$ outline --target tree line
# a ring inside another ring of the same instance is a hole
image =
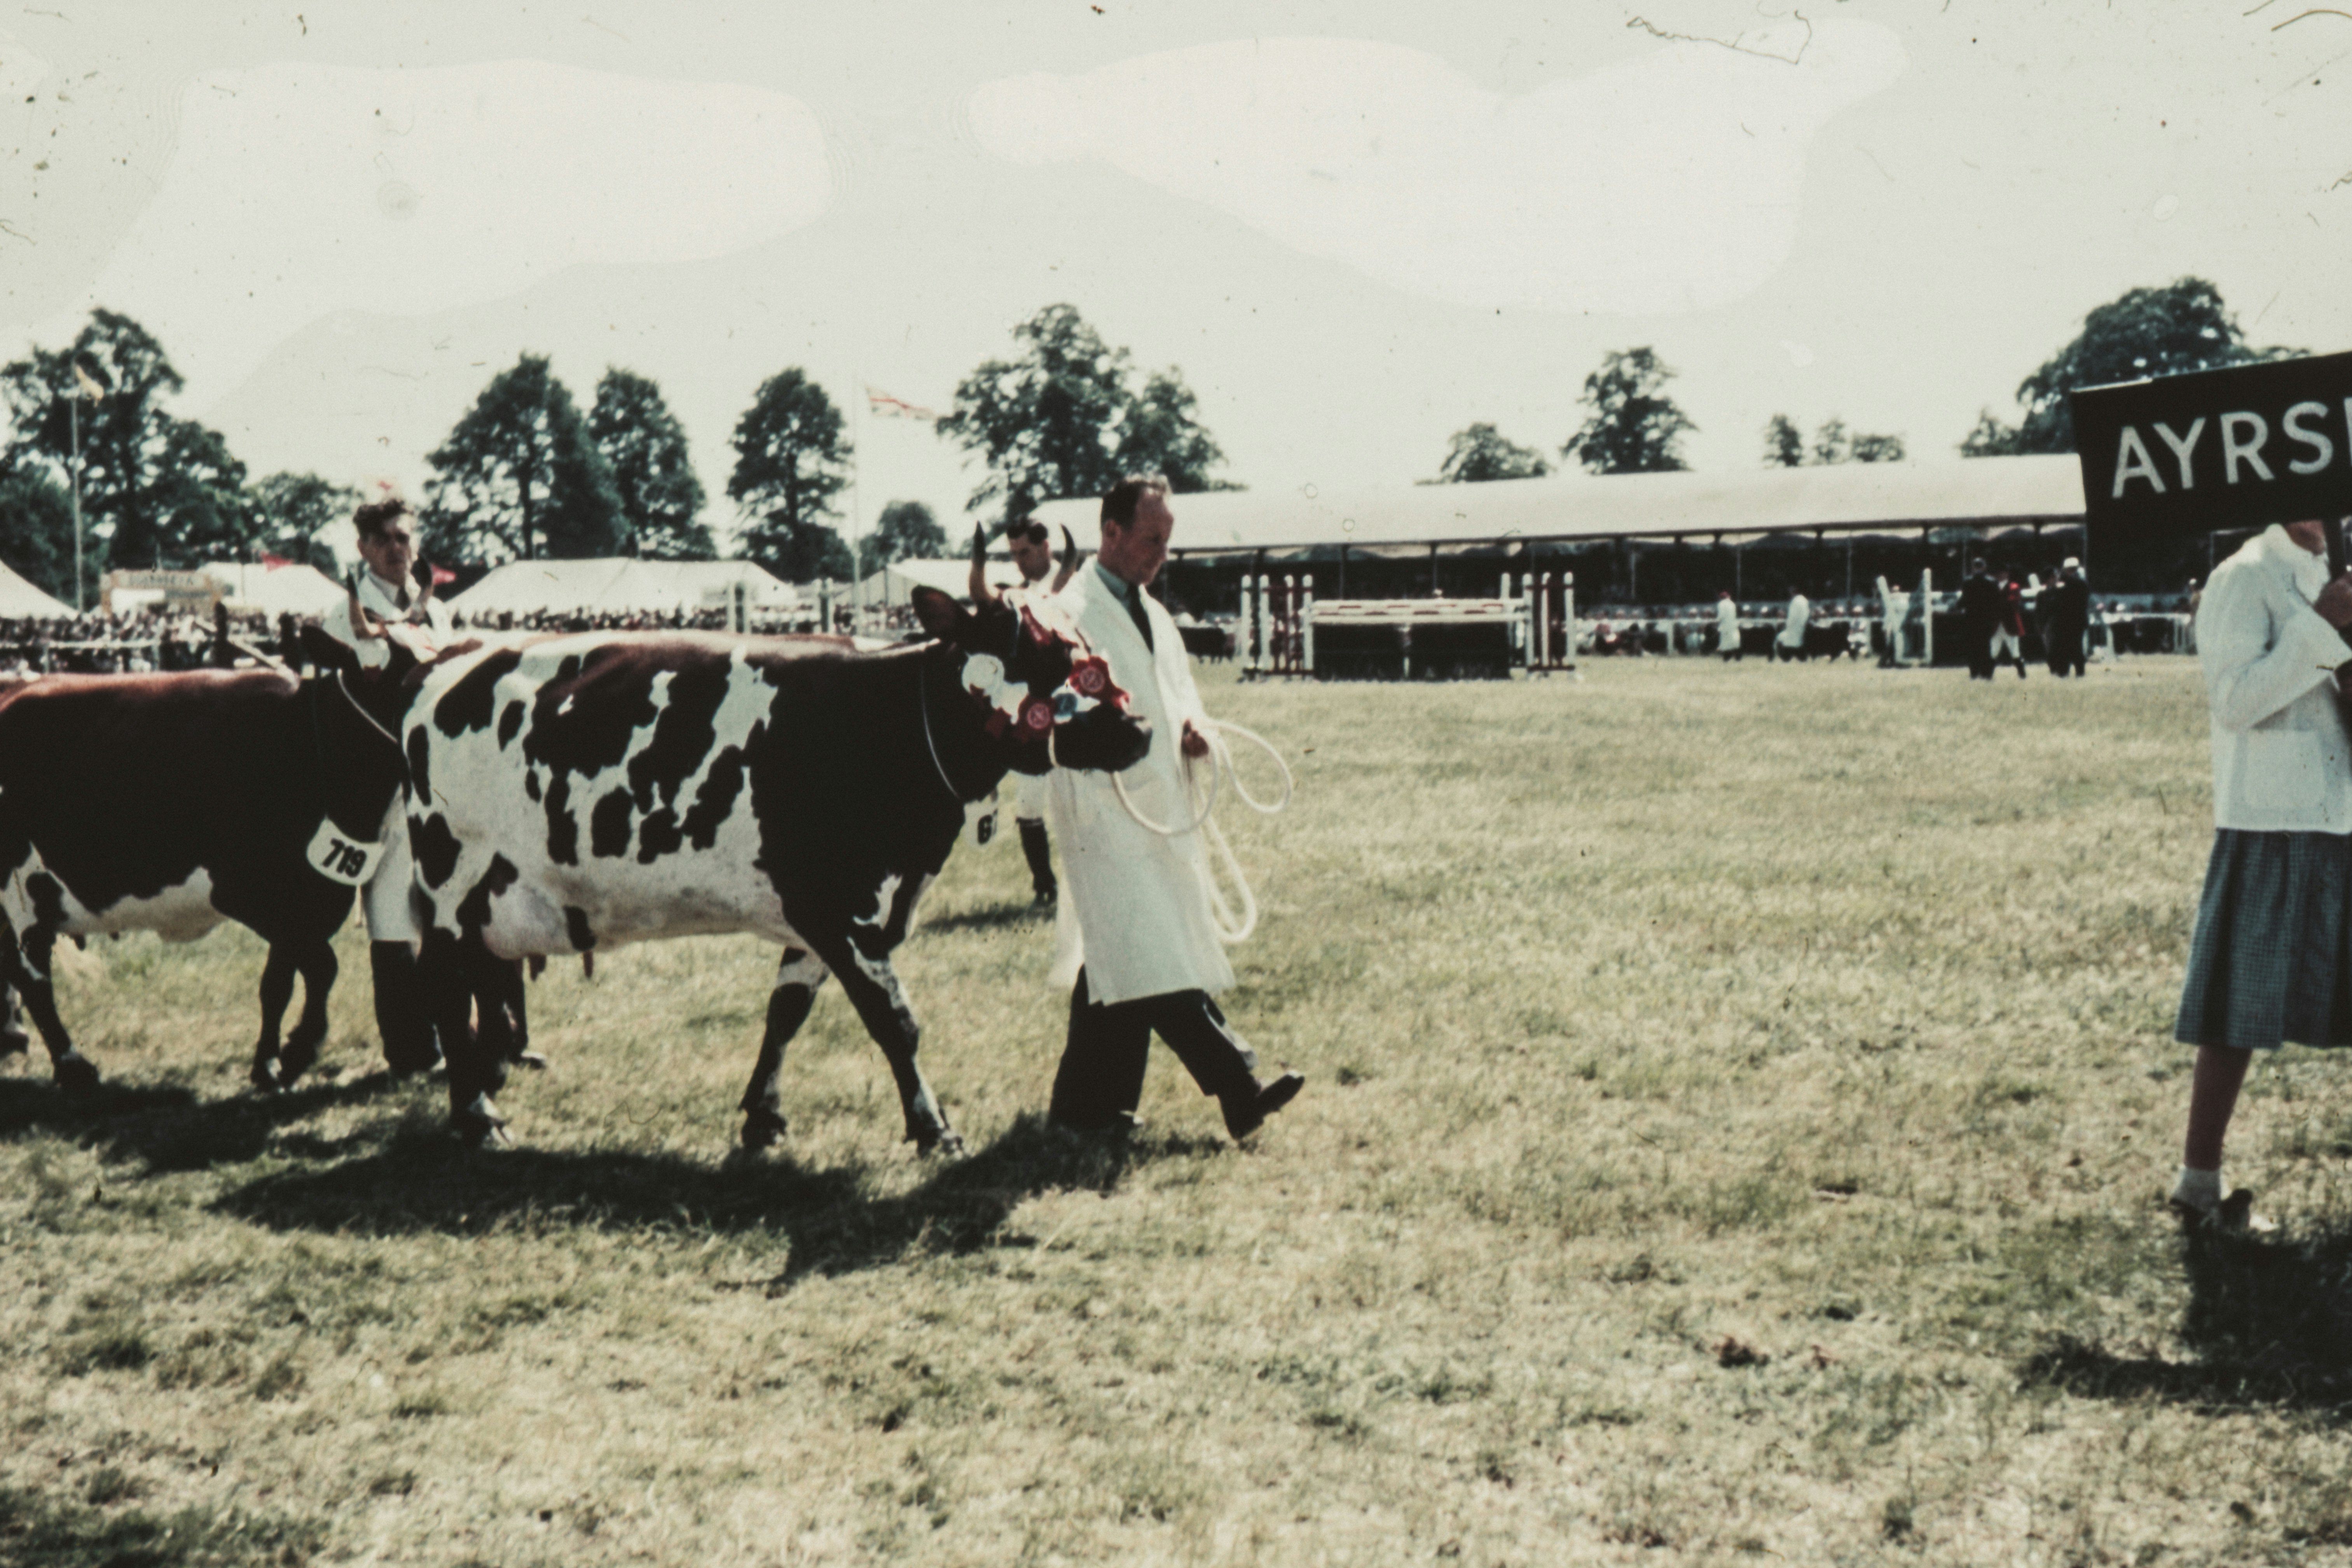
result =
[[[133,319],[100,308],[65,349],[40,349],[0,369],[9,423],[0,458],[0,561],[58,597],[72,596],[74,549],[68,484],[79,451],[87,574],[273,555],[332,567],[317,536],[362,499],[354,489],[307,471],[251,477],[220,432],[172,410],[184,384],[159,341]],[[526,353],[490,379],[427,461],[431,473],[418,503],[425,553],[443,564],[485,566],[517,559],[631,555],[667,560],[712,559],[720,546],[683,428],[651,377],[608,366],[585,412],[543,355]],[[1179,493],[1236,488],[1179,366],[1143,371],[1066,304],[1054,304],[1013,328],[1013,353],[985,362],[961,381],[935,430],[982,466],[966,510],[1000,527],[1054,497],[1101,493],[1125,473],[1160,471]],[[727,497],[738,512],[730,548],[793,582],[846,577],[897,559],[947,553],[947,530],[921,501],[887,503],[854,560],[837,527],[856,455],[841,407],[803,367],[788,367],[763,380],[734,429]],[[2018,385],[2013,419],[1985,409],[1958,448],[1969,457],[2073,450],[2065,394],[2079,386],[2299,354],[2304,350],[2251,345],[2213,284],[2194,277],[2130,291],[2088,313],[2081,331]],[[1697,428],[1667,390],[1675,373],[1648,346],[1610,352],[1582,384],[1583,420],[1557,455],[1602,474],[1683,470],[1683,438]],[[1857,431],[1833,415],[1807,437],[1793,418],[1776,412],[1764,426],[1762,460],[1770,467],[1901,460],[1904,437]],[[1453,434],[1434,483],[1542,477],[1553,459],[1482,421]]]
[[[2087,313],[2082,331],[2021,382],[2013,395],[2019,413],[2007,421],[1987,407],[1957,448],[1967,457],[2068,453],[2075,449],[2066,395],[2077,388],[2304,354],[2300,348],[2252,346],[2212,282],[2186,276],[2164,287],[2136,288]],[[1580,402],[1588,416],[1558,453],[1600,474],[1683,471],[1682,437],[1697,428],[1664,389],[1675,374],[1648,346],[1611,352],[1585,382]],[[1768,468],[1899,460],[1907,455],[1904,437],[1855,431],[1835,415],[1819,424],[1810,443],[1793,418],[1775,412],[1763,428],[1762,461]],[[1542,477],[1552,469],[1542,451],[1515,443],[1484,421],[1454,433],[1434,482],[1471,482]]]
[[[0,560],[44,590],[69,601],[75,590],[70,484],[79,462],[87,582],[114,569],[184,569],[215,560],[278,557],[334,568],[319,531],[352,515],[361,492],[310,472],[252,478],[221,433],[171,408],[184,384],[157,338],[131,317],[100,309],[69,344],[0,367],[9,426],[0,458]],[[443,565],[484,567],[512,560],[625,555],[664,560],[713,559],[720,546],[684,431],[654,379],[618,366],[606,369],[585,411],[544,355],[527,353],[491,378],[436,449],[417,507],[424,554]],[[962,382],[937,432],[980,458],[985,470],[969,507],[1002,524],[1052,496],[1099,492],[1127,471],[1164,471],[1179,489],[1225,488],[1223,452],[1202,425],[1179,367],[1138,373],[1127,349],[1108,347],[1070,305],[1050,306],[1013,329],[1014,356],[985,362]],[[734,429],[727,497],[738,511],[731,549],[792,582],[845,578],[898,559],[947,553],[947,530],[920,500],[886,504],[854,560],[838,527],[856,453],[841,407],[803,367],[788,367],[763,380]]]

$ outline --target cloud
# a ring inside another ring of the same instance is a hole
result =
[[[37,336],[63,342],[94,303],[130,313],[155,331],[187,379],[197,406],[242,380],[283,340],[327,313],[353,309],[415,316],[499,300],[575,265],[676,263],[719,257],[753,247],[812,222],[830,202],[831,182],[823,132],[798,100],[748,87],[644,79],[526,60],[410,71],[280,64],[201,75],[184,92],[176,151],[160,187],[79,306]]]
[[[1756,289],[1787,258],[1794,238],[1807,146],[1832,113],[1895,81],[1906,59],[1894,34],[1869,23],[1782,23],[1726,44],[1671,40],[1634,59],[1508,99],[1482,89],[1433,55],[1377,42],[1308,38],[1223,43],[1137,58],[1076,77],[1032,75],[983,83],[967,106],[974,134],[990,153],[1025,164],[1097,158],[1171,194],[1218,208],[1291,247],[1344,263],[1403,290],[1465,305],[1637,313],[1708,309]]]

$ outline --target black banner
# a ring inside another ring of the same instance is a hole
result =
[[[2302,519],[2335,519],[2352,512],[2352,353],[2242,365],[2079,390],[2070,399],[2089,523],[2102,533],[2174,535],[2254,528]]]

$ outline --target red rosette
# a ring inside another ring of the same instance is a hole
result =
[[[1025,739],[1042,739],[1053,725],[1055,714],[1052,703],[1045,699],[1033,695],[1024,700],[1014,722]]]
[[[1108,690],[1110,684],[1107,662],[1098,656],[1076,661],[1073,666],[1068,680],[1070,687],[1084,697],[1099,700]]]

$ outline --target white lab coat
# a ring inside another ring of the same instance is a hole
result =
[[[415,942],[422,934],[412,895],[413,862],[408,841],[404,792],[395,793],[379,833],[384,854],[376,873],[362,890],[362,900],[372,942]],[[437,597],[419,604],[402,610],[396,599],[397,589],[367,569],[359,573],[359,597],[363,609],[383,622],[408,624],[429,650],[449,641],[452,632],[449,613]],[[362,638],[354,633],[348,595],[335,601],[321,616],[322,629],[355,650],[363,668],[380,668],[391,659],[390,645],[383,637]]]
[[[1777,640],[1781,647],[1801,651],[1804,645],[1806,628],[1809,623],[1811,607],[1807,597],[1801,593],[1792,595],[1788,610],[1786,623]]]
[[[1091,1001],[1108,1004],[1194,989],[1216,994],[1235,984],[1212,914],[1208,849],[1199,830],[1168,838],[1139,826],[1120,804],[1108,773],[1059,768],[1051,773],[1052,826],[1064,858],[1061,942],[1053,973],[1057,984],[1069,984],[1083,962]],[[1150,648],[1097,566],[1082,569],[1059,596],[1095,650],[1108,660],[1112,679],[1129,695],[1130,710],[1150,721],[1154,729],[1149,753],[1121,775],[1138,810],[1165,826],[1191,820],[1180,742],[1184,720],[1206,721],[1180,632],[1169,612],[1147,594],[1144,600],[1154,632]]]
[[[1740,620],[1739,609],[1736,602],[1727,598],[1717,600],[1717,616],[1718,637],[1718,652],[1727,653],[1738,651],[1741,645]]]
[[[2334,668],[2352,657],[2341,636],[2310,605],[2328,580],[2325,558],[2304,550],[2275,524],[2246,543],[2213,572],[2196,616],[2197,643],[2209,696],[2216,826],[2250,831],[2352,833],[2352,750],[2337,704]]]

